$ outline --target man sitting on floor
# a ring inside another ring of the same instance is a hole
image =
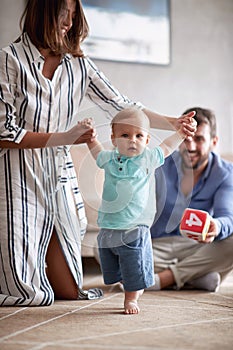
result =
[[[185,110],[184,115],[190,111],[196,111],[197,131],[194,137],[185,140],[179,147],[179,151],[167,158],[164,165],[156,170],[156,180],[158,184],[156,191],[157,203],[157,211],[151,232],[153,247],[155,274],[155,285],[149,290],[158,290],[170,287],[179,289],[188,285],[194,288],[207,290],[212,292],[217,291],[221,282],[233,269],[233,168],[233,164],[223,160],[217,154],[213,152],[218,140],[216,132],[216,121],[214,113],[208,109],[198,107]],[[181,236],[179,227],[183,211],[188,207],[207,211],[210,215],[210,224],[206,239],[200,243],[192,239]]]

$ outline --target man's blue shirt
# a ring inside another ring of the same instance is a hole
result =
[[[207,211],[217,222],[219,229],[219,233],[215,240],[224,239],[233,233],[233,164],[223,160],[216,153],[210,153],[208,165],[201,177],[194,187],[192,192],[186,197],[182,192],[180,186],[182,177],[181,162],[181,158],[179,152],[175,152],[166,159],[164,165],[156,170],[155,174],[156,180],[157,211],[154,222],[151,228],[151,232],[152,238],[156,238],[180,235],[179,226],[184,209],[188,207]]]

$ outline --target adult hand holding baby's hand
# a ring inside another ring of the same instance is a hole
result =
[[[67,139],[69,140],[67,144],[78,144],[90,142],[94,140],[96,136],[96,131],[93,126],[93,122],[92,118],[87,118],[83,120],[78,122],[76,126],[75,126],[66,133]]]
[[[176,123],[175,126],[186,138],[186,139],[191,138],[194,136],[197,128],[197,123],[195,119],[193,118],[197,112],[193,111],[186,114],[185,114],[178,118]]]

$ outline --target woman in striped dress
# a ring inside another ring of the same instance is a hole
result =
[[[78,117],[79,108],[83,98],[87,97],[112,117],[120,110],[130,106],[136,106],[143,109],[150,119],[152,126],[166,129],[175,127],[182,119],[165,117],[146,109],[138,103],[133,103],[114,88],[89,58],[84,56],[80,47],[82,40],[87,36],[88,28],[80,0],[59,0],[55,2],[50,0],[29,0],[25,9],[22,35],[18,40],[0,51],[0,306],[43,306],[52,304],[55,298],[65,299],[96,298],[101,297],[101,290],[95,289],[83,292],[82,285],[81,240],[85,232],[86,222],[85,213],[68,145],[84,143],[94,136],[92,129],[85,129]],[[190,136],[196,127],[190,128]]]

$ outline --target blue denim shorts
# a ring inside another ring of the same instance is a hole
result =
[[[101,229],[98,236],[98,243],[101,268],[105,284],[113,284],[122,281],[125,291],[135,291],[147,288],[154,284],[154,276],[153,257],[150,231],[147,226],[142,225],[130,230],[123,230]]]

